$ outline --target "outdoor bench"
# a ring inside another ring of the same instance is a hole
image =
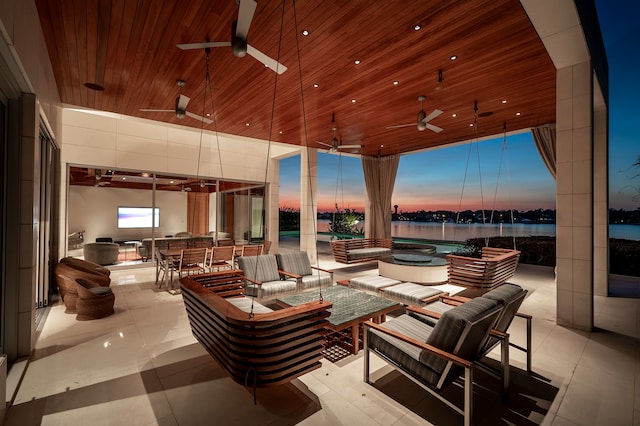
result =
[[[363,262],[367,262],[380,259],[382,257],[392,255],[392,238],[353,238],[355,239],[334,240],[330,242],[335,260],[337,262],[349,264]]]

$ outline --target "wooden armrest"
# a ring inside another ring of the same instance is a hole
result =
[[[301,279],[303,277],[300,275],[289,272],[281,270],[278,270],[279,273],[287,277],[294,278],[297,280]]]
[[[247,277],[243,277],[243,279],[252,283],[256,285],[261,286],[263,282],[257,281]]]
[[[319,271],[325,272],[331,274],[333,274],[333,271],[317,267],[313,266],[311,266],[311,268]]]
[[[471,298],[469,298],[461,296],[456,296],[444,295],[440,297],[442,298],[444,303],[451,302],[451,304],[454,304],[459,305],[459,304],[467,302],[471,300]]]
[[[490,335],[499,339],[503,340],[508,339],[509,335],[508,333],[507,333],[492,329],[491,331],[490,329]]]
[[[429,310],[425,308],[421,308],[412,306],[407,306],[406,309],[407,312],[413,312],[426,316],[436,319],[440,319],[441,315],[441,314]]]
[[[422,299],[421,300],[422,303],[427,304],[431,303],[436,301],[442,297],[448,296],[448,293],[443,294],[445,295],[439,294],[435,295]],[[383,288],[382,291],[386,288]]]
[[[376,329],[378,331],[420,348],[448,361],[452,362],[464,368],[470,368],[475,364],[472,362],[438,348],[405,335],[386,328],[382,325],[376,324],[371,321],[365,321],[364,326]]]

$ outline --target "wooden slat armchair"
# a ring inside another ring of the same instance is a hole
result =
[[[447,256],[448,278],[448,283],[461,286],[478,289],[490,289],[498,286],[504,283],[514,275],[519,259],[520,251],[515,250],[487,247],[483,247],[481,258],[477,258],[455,255],[451,254]]]

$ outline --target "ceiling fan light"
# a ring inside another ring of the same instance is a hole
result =
[[[247,53],[247,44],[245,40],[240,39],[236,37],[234,37],[232,41],[232,48],[233,54],[237,57],[244,57]]]

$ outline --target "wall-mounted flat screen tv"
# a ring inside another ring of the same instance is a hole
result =
[[[159,208],[155,208],[155,223],[153,223],[153,215],[151,207],[118,207],[117,214],[117,228],[150,228],[153,226],[158,227],[160,222],[160,215]]]

